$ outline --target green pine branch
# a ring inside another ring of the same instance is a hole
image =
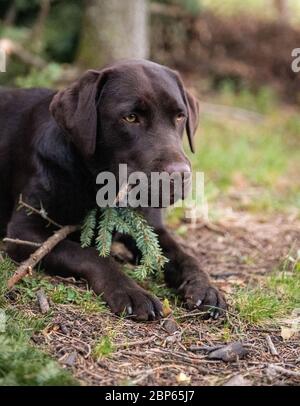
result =
[[[122,234],[130,235],[135,241],[142,255],[141,262],[135,269],[136,279],[143,280],[151,273],[161,270],[167,261],[163,254],[162,250],[159,244],[158,238],[152,227],[150,227],[144,217],[136,211],[130,208],[107,208],[102,210],[97,225],[97,209],[93,209],[86,217],[82,226],[81,241],[82,247],[90,247],[95,236],[96,238],[96,247],[101,257],[106,257],[110,254],[114,230],[115,231]]]
[[[93,238],[94,238],[95,231],[97,219],[97,209],[92,209],[87,215],[84,220],[81,231],[81,246],[83,247],[87,247],[91,246]]]

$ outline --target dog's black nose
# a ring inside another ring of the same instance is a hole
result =
[[[191,169],[189,165],[185,162],[173,162],[166,166],[165,171],[170,174],[168,175],[177,174],[181,174],[182,178],[189,178],[191,174]]]

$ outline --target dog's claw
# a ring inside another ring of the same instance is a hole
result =
[[[213,318],[216,320],[216,318],[217,320],[220,314],[219,311],[216,311]]]
[[[206,312],[205,318],[210,318],[217,319],[223,312],[227,306],[224,298],[222,294],[215,288],[209,284],[204,282],[200,277],[199,279],[195,278],[190,280],[184,285],[183,292],[183,297],[189,310],[197,308]]]
[[[122,288],[115,289],[107,295],[104,296],[105,301],[107,302],[113,312],[119,315],[124,314],[124,308],[127,315],[136,320],[141,321],[158,320],[160,317],[160,311],[162,311],[162,305],[158,299],[143,289],[133,282],[129,280],[127,284],[123,284]]]
[[[200,306],[202,302],[203,301],[199,299],[196,304],[196,307],[200,307]]]
[[[154,311],[152,311],[150,312],[151,318],[151,320],[155,320],[156,316]]]

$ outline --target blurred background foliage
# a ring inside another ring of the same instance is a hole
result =
[[[288,100],[299,102],[300,78],[291,72],[291,50],[300,45],[300,32],[297,27],[300,17],[300,2],[296,0],[250,0],[246,2],[234,0],[123,0],[122,5],[128,4],[129,14],[133,14],[132,5],[142,3],[148,4],[149,12],[150,51],[147,56],[156,61],[170,66],[192,75],[194,74],[206,79],[211,88],[217,88],[229,80],[232,86],[238,91],[243,87],[255,89],[267,83]],[[104,26],[104,31],[94,29],[91,14],[97,15],[95,3],[104,4],[108,0],[0,0],[0,38],[9,38],[40,58],[45,63],[37,66],[26,63],[17,55],[11,55],[9,69],[5,75],[0,75],[0,85],[37,86],[53,86],[58,80],[68,64],[83,68],[100,66],[109,58],[105,55],[102,59],[95,50],[100,48],[102,44],[98,37],[104,37],[106,32],[113,36],[116,30],[109,21],[101,20],[103,11],[99,5],[99,27]],[[61,81],[69,79],[67,74]],[[120,46],[124,48],[124,41]]]

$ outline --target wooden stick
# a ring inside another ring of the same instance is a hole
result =
[[[57,244],[63,240],[70,234],[76,231],[81,227],[78,226],[71,225],[63,227],[57,231],[47,240],[26,260],[19,266],[13,276],[9,279],[8,284],[8,288],[10,289],[23,278],[29,274],[31,274],[33,269]]]
[[[7,237],[3,239],[3,242],[7,243],[11,243],[21,245],[31,246],[35,247],[39,247],[43,244],[39,243],[28,241],[17,239],[7,238]]]
[[[269,348],[272,355],[277,356],[279,355],[277,350],[270,336],[271,335],[266,335],[266,340]]]
[[[7,55],[15,54],[23,63],[33,66],[40,69],[45,67],[46,63],[43,59],[36,55],[31,53],[16,42],[8,38],[4,38],[0,40],[0,48],[2,48]]]
[[[285,368],[279,365],[271,364],[269,364],[269,368],[270,368],[274,371],[280,374],[281,374],[292,377],[296,378],[300,378],[300,372],[292,371]]]

